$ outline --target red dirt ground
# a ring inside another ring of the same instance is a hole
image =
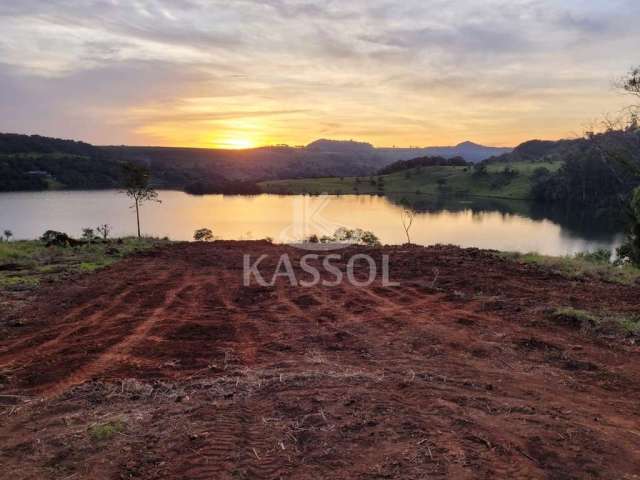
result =
[[[280,254],[289,253],[300,279],[304,279],[298,263],[302,250],[259,242],[216,242],[212,244],[179,244],[136,256],[73,283],[48,287],[21,314],[25,324],[0,341],[0,479],[378,479],[469,478],[640,479],[640,348],[630,339],[595,334],[554,319],[550,314],[557,307],[638,314],[640,289],[595,281],[571,281],[542,268],[514,263],[489,252],[451,247],[362,249],[339,250],[344,259],[356,252],[391,256],[391,279],[401,283],[396,287],[373,286],[293,287],[282,277],[274,287],[242,286],[242,254],[269,255],[261,271],[269,277]],[[90,434],[95,427],[114,421],[122,428],[101,440]]]

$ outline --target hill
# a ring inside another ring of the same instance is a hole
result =
[[[45,137],[34,135],[0,134],[0,191],[39,190],[54,188],[113,188],[119,185],[120,166],[99,148],[86,143]]]
[[[415,149],[379,149],[363,142],[320,139],[304,147],[276,146],[242,150],[191,148],[112,146],[97,147],[87,143],[32,135],[0,134],[0,190],[38,190],[54,188],[113,188],[120,184],[120,163],[131,161],[146,165],[151,171],[154,185],[161,188],[179,188],[202,193],[235,190],[247,191],[247,183],[263,180],[328,176],[347,176],[370,175],[394,161],[411,159]],[[444,156],[460,152],[470,156],[471,162],[479,156],[488,156],[494,149],[468,143],[447,149]]]
[[[409,148],[380,148],[376,149],[377,153],[383,157],[386,161],[392,161],[405,160],[418,157],[433,156],[437,156],[447,158],[462,157],[466,162],[476,163],[492,157],[511,153],[513,149],[506,147],[488,147],[467,141],[459,144],[453,147],[431,147]]]
[[[477,167],[465,165],[448,165],[420,166],[374,176],[352,177],[340,177],[271,181],[260,183],[261,188],[267,192],[289,194],[311,193],[316,194],[324,193],[333,194],[392,194],[396,193],[488,197],[515,199],[532,199],[532,188],[538,169],[544,168],[549,172],[556,172],[562,165],[561,161],[529,162],[523,161],[506,166],[498,163]]]
[[[446,158],[440,157],[420,157],[409,160],[399,160],[379,170],[378,174],[383,175],[420,167],[447,166],[461,166],[465,167],[470,165],[461,157]]]
[[[323,139],[319,139],[309,144],[304,148],[308,151],[313,151],[338,154],[351,154],[371,156],[375,155],[376,149],[371,144],[363,142],[357,142],[352,140],[348,141],[342,141]]]
[[[265,179],[298,178],[325,175],[362,175],[372,173],[386,164],[383,160],[370,152],[365,153],[355,150],[330,148],[326,150],[320,144],[310,148],[302,147],[277,146],[240,150],[158,147],[101,147],[112,158],[122,161],[129,160],[145,163],[154,172],[163,172],[178,170],[183,172],[196,171],[202,176],[215,180],[219,179],[252,181]]]
[[[184,189],[192,193],[255,193],[260,190],[254,183],[262,181],[262,187],[271,192],[305,192],[362,193],[415,192],[533,199],[551,203],[573,203],[579,206],[618,208],[625,202],[631,190],[640,183],[640,130],[608,131],[581,139],[553,141],[534,140],[526,142],[513,149],[497,149],[466,142],[453,147],[434,147],[422,149],[381,149],[364,142],[319,140],[304,147],[275,146],[243,150],[117,146],[97,147],[83,142],[14,134],[0,134],[0,191],[50,189],[54,188],[85,189],[115,188],[120,185],[121,163],[130,161],[146,165],[151,171],[153,184],[159,188]],[[475,164],[478,168],[466,167],[467,163],[492,152],[503,152]],[[441,152],[440,156],[409,157],[414,152]],[[351,177],[338,183],[333,177]],[[439,169],[421,171],[434,165]],[[286,179],[312,179],[292,182]],[[366,177],[381,177],[373,182]],[[456,153],[466,156],[450,156]]]
[[[523,162],[538,163],[542,168],[545,162],[562,162],[562,166],[554,172],[540,169],[532,185],[532,197],[537,201],[551,203],[561,203],[580,208],[620,209],[625,206],[632,190],[640,184],[640,130],[633,123],[629,128],[590,134],[583,138],[553,142],[537,140],[526,142],[518,146],[512,153],[494,157],[485,161],[486,165],[513,165]]]

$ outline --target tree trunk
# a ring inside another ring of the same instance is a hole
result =
[[[136,209],[137,227],[138,238],[141,238],[140,222],[139,209],[139,203],[136,199],[135,205]]]

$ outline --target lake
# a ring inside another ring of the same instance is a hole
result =
[[[160,191],[161,204],[147,203],[141,209],[142,229],[144,234],[180,240],[191,240],[194,230],[205,227],[211,228],[216,236],[225,239],[258,239],[270,237],[277,241],[295,241],[311,233],[327,234],[342,226],[373,231],[385,244],[399,244],[407,241],[401,222],[402,202],[409,202],[416,215],[410,232],[412,242],[427,245],[438,243],[521,252],[535,251],[550,255],[562,255],[601,248],[614,249],[623,241],[622,226],[608,220],[589,218],[584,212],[549,209],[525,202],[494,200],[453,200],[422,197],[341,196],[325,197],[264,195],[252,196],[231,196],[215,195],[193,196],[177,191]],[[11,229],[17,239],[34,239],[49,229],[62,231],[80,237],[82,228],[106,223],[112,225],[114,236],[132,235],[136,231],[134,210],[128,197],[116,191],[51,191],[38,192],[0,193],[0,230]]]

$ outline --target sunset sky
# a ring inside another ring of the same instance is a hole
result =
[[[0,131],[73,138],[100,144],[162,145],[241,148],[269,144],[305,144],[320,137],[369,141],[377,146],[446,145],[468,140],[495,146],[511,146],[532,138],[554,139],[579,134],[592,120],[617,111],[630,100],[613,89],[614,81],[640,61],[640,2],[636,0],[395,0],[236,0],[216,1],[194,0],[2,0],[0,8]]]

